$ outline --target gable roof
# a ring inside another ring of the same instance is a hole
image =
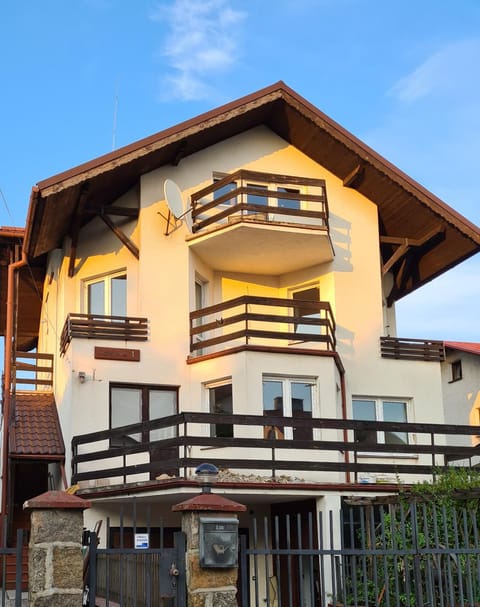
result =
[[[258,125],[264,125],[344,181],[344,186],[354,188],[378,206],[382,242],[381,249],[384,263],[390,261],[389,268],[395,279],[389,302],[397,300],[480,250],[480,229],[470,222],[280,81],[259,91],[40,182],[33,188],[26,229],[25,248],[28,258],[35,258],[61,245],[64,237],[76,226],[85,224],[98,212],[136,184],[142,175],[163,165],[177,165],[182,158]],[[406,255],[394,256],[401,244],[409,250]]]
[[[43,459],[55,461],[62,461],[65,456],[65,448],[59,422],[57,409],[54,398],[52,393],[26,392],[18,392],[15,398],[15,418],[10,430],[10,443],[9,448],[11,457],[25,459]]]
[[[444,342],[445,347],[450,349],[459,350],[468,353],[480,356],[480,343],[470,342],[452,342]]]

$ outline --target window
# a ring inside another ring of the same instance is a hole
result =
[[[291,417],[297,419],[311,419],[314,406],[315,384],[314,380],[307,379],[277,378],[263,378],[263,415],[268,416]],[[307,440],[312,440],[313,436],[312,428],[306,426],[292,427],[278,427],[274,426],[264,426],[264,438],[269,438]]]
[[[407,403],[403,401],[376,399],[354,399],[352,402],[353,419],[358,420],[374,421],[397,422],[407,422]],[[408,444],[408,434],[405,432],[396,432],[392,431],[384,432],[377,432],[373,430],[357,430],[355,433],[355,442],[359,443],[367,447],[378,443],[382,443],[392,445],[404,445]]]
[[[231,182],[224,185],[215,190],[213,193],[214,200],[217,200],[224,196],[228,195],[229,193],[233,192],[237,189],[237,185],[235,182]],[[220,204],[225,205],[232,205],[236,203],[236,196],[231,196],[231,197],[221,202]],[[220,181],[220,178],[214,178],[214,183]]]
[[[211,414],[222,414],[229,415],[233,414],[232,383],[225,383],[219,385],[209,386],[209,409]],[[233,437],[233,424],[226,424],[220,423],[211,425],[211,436],[228,438]]]
[[[453,382],[458,381],[462,379],[462,361],[460,360],[456,360],[451,363],[451,382]]]
[[[277,198],[278,207],[292,209],[300,209],[300,200],[297,198],[282,198]],[[277,191],[281,193],[299,194],[301,190],[297,189],[284,187],[278,187]]]
[[[259,192],[258,194],[254,193],[247,193],[247,203],[250,205],[255,205],[268,206],[268,186],[263,184],[247,183],[247,188],[253,188]],[[257,210],[252,209],[246,212],[249,213],[258,213]],[[266,192],[265,196],[262,192]]]
[[[86,309],[89,314],[101,315],[126,316],[126,297],[127,293],[126,288],[126,272],[109,275],[87,281],[85,281]]]
[[[318,321],[320,318],[320,310],[316,306],[300,303],[293,308],[295,320],[294,321],[294,333],[320,334],[320,329]],[[293,300],[312,302],[320,302],[320,291],[318,287],[310,287],[292,293]],[[306,323],[301,322],[305,319]],[[311,324],[308,320],[312,320]]]
[[[177,388],[168,387],[121,384],[110,384],[110,429],[163,418],[177,413],[177,406],[178,392]],[[175,430],[172,426],[151,430],[145,430],[140,433],[126,435],[112,439],[112,446],[124,446],[138,442],[150,442],[175,437]]]

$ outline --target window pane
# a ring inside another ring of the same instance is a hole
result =
[[[375,401],[371,400],[354,400],[352,404],[353,408],[353,418],[359,420],[376,421]]]
[[[295,209],[300,209],[300,200],[294,198],[290,199],[286,198],[278,198],[277,201],[278,207],[284,208]],[[278,192],[300,194],[298,189],[279,187],[277,189]]]
[[[216,414],[233,414],[233,406],[232,385],[230,384],[209,388],[210,412]],[[215,424],[212,428],[212,435],[218,437],[233,437],[233,424]]]
[[[115,387],[111,389],[111,427],[115,428],[131,424],[142,422],[142,413],[141,390],[134,388],[123,388]],[[133,441],[141,442],[141,434],[133,434],[127,436],[114,439],[112,442],[114,446],[127,445]]]
[[[292,406],[292,414],[301,413],[310,413],[311,417],[312,409],[312,385],[298,382],[291,382]]]
[[[104,280],[88,284],[88,313],[91,314],[105,315],[105,285]]]
[[[126,316],[126,275],[118,276],[111,279],[111,315]]]
[[[149,419],[152,420],[173,415],[177,413],[177,394],[176,390],[157,390],[153,389],[149,391]],[[175,427],[166,427],[151,431],[150,436],[151,441],[159,440],[175,437]]]
[[[406,402],[397,402],[383,401],[383,420],[387,422],[407,422],[406,406]],[[385,444],[408,444],[408,436],[406,432],[385,432]]]
[[[312,399],[313,385],[302,382],[291,382],[292,416],[297,419],[312,419]],[[313,430],[311,426],[293,427],[293,438],[297,440],[312,440],[313,436]]]
[[[273,416],[275,415],[280,417],[284,415],[283,402],[283,384],[281,381],[269,380],[263,380],[263,407],[264,415]],[[275,438],[284,439],[284,429],[276,426],[264,426],[264,438],[268,439]]]
[[[263,409],[265,414],[272,415],[275,411],[279,416],[283,416],[283,385],[281,381],[265,380],[263,383]]]
[[[353,400],[352,407],[353,419],[371,421],[376,421],[376,408],[375,401],[371,400]],[[365,446],[377,444],[377,432],[373,430],[362,429],[354,431],[354,441]]]
[[[266,185],[256,184],[247,184],[247,188],[254,188],[257,190],[267,192],[263,196],[261,193],[257,194],[252,193],[247,194],[247,203],[254,205],[264,205],[262,206],[268,205],[268,195],[267,191],[268,189]],[[248,211],[251,212],[256,212],[254,211]]]
[[[233,183],[228,183],[214,191],[213,196],[215,201],[216,200],[230,192],[232,192],[237,189],[237,185],[234,181]],[[230,205],[235,204],[236,200],[236,196],[232,196],[232,198],[224,200],[221,204],[226,205]]]

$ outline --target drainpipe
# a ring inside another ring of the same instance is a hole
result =
[[[23,248],[21,260],[9,264],[7,278],[7,293],[6,318],[4,366],[5,384],[4,388],[3,413],[2,469],[2,489],[1,512],[2,527],[1,531],[2,537],[2,546],[6,546],[7,540],[7,531],[6,527],[9,477],[8,479],[9,469],[8,463],[9,459],[9,441],[10,419],[12,411],[11,397],[13,356],[12,348],[14,333],[14,310],[16,290],[15,287],[15,275],[16,271],[27,264],[27,258]]]
[[[347,405],[346,394],[345,373],[345,369],[337,352],[335,356],[335,361],[340,377],[341,405],[342,415],[342,419],[345,420],[347,419]],[[345,477],[346,483],[351,483],[351,474],[348,465],[350,461],[350,454],[347,449],[344,454],[345,462],[347,465],[347,469],[345,473]],[[343,433],[343,440],[345,443],[348,442],[348,430],[344,428]]]

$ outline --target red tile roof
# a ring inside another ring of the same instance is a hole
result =
[[[445,347],[447,348],[459,350],[476,355],[480,355],[480,343],[468,342],[444,342]]]
[[[34,459],[50,459],[56,461],[65,459],[65,449],[56,406],[53,394],[47,393],[29,392],[31,393],[16,393],[14,406],[15,418],[10,430],[10,456]]]

